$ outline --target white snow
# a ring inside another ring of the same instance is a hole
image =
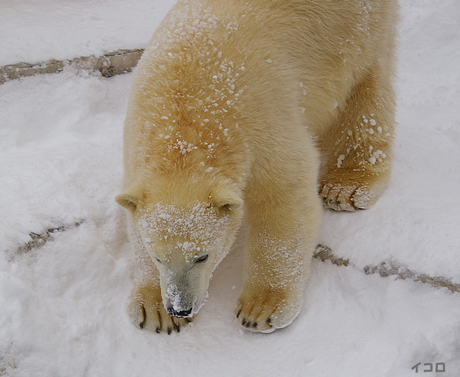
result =
[[[232,311],[242,285],[242,240],[240,236],[232,252],[218,267],[211,282],[208,301],[190,327],[170,336],[139,330],[130,324],[125,308],[131,284],[131,260],[125,232],[124,215],[112,199],[119,191],[122,172],[122,128],[131,74],[106,79],[69,68],[60,74],[36,76],[0,85],[0,376],[291,376],[400,377],[416,375],[457,376],[460,372],[460,294],[418,282],[364,274],[363,268],[391,261],[420,274],[445,278],[460,285],[460,31],[460,3],[456,0],[402,0],[402,18],[400,28],[397,129],[393,175],[390,185],[374,209],[355,213],[325,212],[320,241],[330,247],[337,256],[351,260],[347,267],[314,260],[301,314],[291,326],[268,335],[245,332],[238,327]],[[168,0],[85,0],[3,0],[0,4],[0,66],[24,61],[33,63],[53,58],[60,59],[143,46],[172,3]],[[29,233],[43,234],[64,224],[68,230],[52,232],[44,246],[25,252],[17,249],[31,241]],[[418,374],[410,368],[420,363]]]
[[[152,32],[175,2],[171,0],[136,0],[134,5],[132,1],[121,0],[3,0],[0,3],[0,31],[2,52],[0,56],[0,66],[21,62],[36,63],[52,59],[70,59],[81,56],[97,55],[121,49],[143,48],[150,39]]]

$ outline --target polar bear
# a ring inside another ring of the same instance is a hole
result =
[[[124,190],[115,200],[128,210],[130,239],[135,253],[135,281],[129,304],[129,316],[135,325],[158,332],[178,331],[193,319],[205,300],[212,272],[228,252],[242,223],[249,226],[245,248],[244,284],[235,309],[237,320],[245,329],[261,332],[269,332],[288,326],[299,314],[310,263],[321,221],[321,198],[325,206],[335,210],[352,211],[369,208],[376,202],[389,180],[394,123],[394,96],[392,88],[397,10],[397,0],[227,0],[183,0],[175,5],[154,34],[134,73],[124,130]]]

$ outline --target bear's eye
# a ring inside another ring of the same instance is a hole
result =
[[[195,260],[195,263],[202,263],[204,262],[208,259],[208,255],[204,255]]]

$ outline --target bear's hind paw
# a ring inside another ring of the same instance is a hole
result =
[[[344,211],[353,212],[359,209],[366,209],[372,206],[370,199],[371,197],[369,188],[355,184],[344,185],[340,184],[325,184],[321,189],[319,193],[323,201],[325,207],[337,211]]]
[[[338,211],[347,211],[352,212],[362,209],[369,209],[374,205],[381,195],[388,183],[389,177],[389,171],[375,172],[356,169],[343,169],[340,171],[332,171],[325,175],[321,180],[319,188],[319,194],[323,201],[325,207]]]

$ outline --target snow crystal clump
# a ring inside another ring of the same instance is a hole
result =
[[[341,154],[338,158],[337,163],[337,167],[340,168],[346,156],[343,154]]]

